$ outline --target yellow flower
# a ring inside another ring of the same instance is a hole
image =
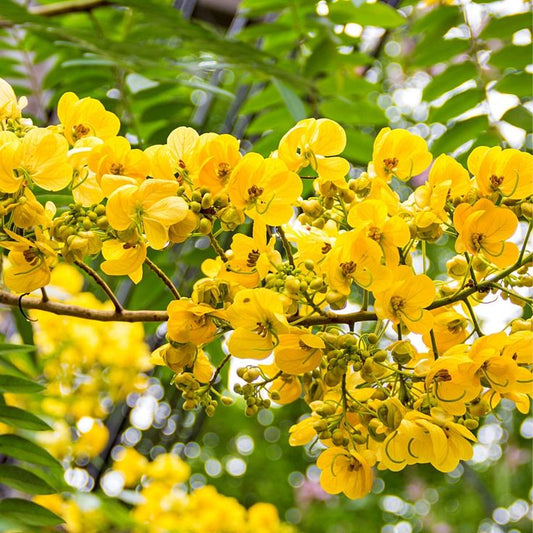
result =
[[[13,241],[0,241],[0,246],[10,250],[8,257],[10,265],[4,272],[4,280],[7,287],[11,290],[18,293],[27,293],[43,287],[50,282],[50,269],[56,261],[57,253],[52,246],[51,242],[43,232],[37,227],[34,232],[37,240],[33,241],[16,234],[6,228],[2,229]]]
[[[198,180],[200,186],[208,187],[214,196],[225,189],[233,169],[238,163],[242,157],[239,148],[239,140],[231,135],[226,134],[218,135],[213,134],[201,145],[201,151],[199,156],[200,160],[205,161],[201,168]]]
[[[452,309],[447,307],[443,307],[432,311],[434,318],[433,330],[439,355],[456,345],[464,342],[468,335],[467,330],[468,322],[466,318]],[[423,341],[430,349],[432,346],[431,339],[428,332],[423,335]]]
[[[88,167],[88,160],[93,148],[103,143],[103,141],[96,137],[83,137],[75,143],[74,147],[68,152],[68,161],[73,167],[73,178],[71,188],[73,198],[75,202],[87,207],[98,204],[103,200],[104,196],[103,192],[94,172]]]
[[[171,487],[177,483],[182,483],[188,480],[191,472],[189,466],[177,455],[170,453],[165,453],[157,456],[146,468],[146,475],[153,480],[164,483],[169,487]]]
[[[293,206],[303,189],[301,181],[297,174],[288,170],[283,160],[270,158],[265,159],[257,153],[247,153],[236,166],[231,175],[227,188],[232,204],[239,209],[244,210],[247,215],[254,220],[261,220],[268,225],[280,225],[289,221],[293,214]]]
[[[15,139],[0,145],[0,190],[9,193],[16,193],[21,186],[35,184],[44,189],[54,191],[62,189],[68,185],[72,179],[73,169],[67,161],[68,146],[64,138],[53,131],[41,128],[34,128],[27,132],[22,140]]]
[[[91,136],[98,137],[103,140],[116,136],[120,128],[120,122],[117,116],[111,112],[106,111],[102,103],[95,99],[88,97],[79,99],[77,95],[71,92],[67,92],[59,99],[57,110],[58,117],[63,127],[63,133],[69,144],[74,145],[76,141],[84,137]]]
[[[403,181],[406,181],[424,171],[430,164],[432,160],[432,155],[428,150],[427,145],[424,139],[403,129],[397,129],[383,128],[376,138],[374,143],[372,163],[374,171],[378,177],[382,178],[388,182],[394,176]]]
[[[73,444],[73,450],[76,455],[85,455],[90,458],[95,457],[105,448],[109,438],[109,432],[106,426],[101,421],[91,420],[87,428],[84,427],[80,432],[79,439]]]
[[[278,343],[277,338],[279,334],[288,332],[289,327],[284,312],[283,304],[279,294],[268,289],[261,288],[257,289],[244,289],[238,292],[233,303],[227,310],[227,316],[234,330],[228,342],[228,349],[233,356],[241,358],[262,359],[267,357]]]
[[[426,386],[436,399],[440,407],[450,414],[460,416],[466,412],[466,404],[476,398],[481,391],[481,384],[476,374],[478,367],[467,352],[468,348],[464,345],[455,345],[430,364],[430,367],[426,377]]]
[[[102,143],[97,145],[92,150],[88,162],[90,168],[95,174],[98,181],[105,174],[128,176],[135,179],[139,184],[149,175],[150,169],[150,161],[148,157],[142,150],[136,149],[131,149],[131,145],[127,139],[123,137],[112,137]]]
[[[330,289],[346,296],[350,293],[352,280],[365,289],[369,289],[373,283],[377,283],[376,288],[380,284],[386,269],[379,264],[382,252],[378,243],[371,239],[365,238],[360,232],[350,231],[339,235],[332,249],[327,252],[324,268]]]
[[[428,179],[426,183],[418,187],[414,192],[414,198],[418,208],[428,210],[432,213],[441,221],[445,221],[449,218],[444,208],[448,199],[453,199],[466,194],[470,188],[470,178],[466,169],[454,159],[447,155],[441,154],[434,162],[429,173]]]
[[[0,123],[9,119],[18,119],[21,115],[21,111],[27,104],[27,100],[24,96],[17,102],[16,96],[12,88],[8,82],[1,78],[0,79]]]
[[[348,161],[340,157],[333,157],[342,152],[346,145],[346,135],[343,128],[337,123],[329,119],[324,118],[318,119],[310,118],[298,122],[296,126],[287,132],[281,140],[278,147],[277,156],[285,162],[290,171],[297,172],[311,165],[322,179],[332,180],[335,184],[338,180],[345,186],[344,178],[348,174],[350,167]]]
[[[353,227],[356,232],[361,232],[363,236],[376,242],[381,246],[387,266],[396,266],[399,262],[399,256],[398,247],[403,247],[410,241],[410,232],[407,223],[399,216],[388,217],[386,204],[382,201],[369,199],[364,201],[350,209],[347,219],[348,223]]]
[[[168,230],[170,226],[184,219],[188,211],[188,207],[185,201],[175,195],[179,186],[177,182],[173,181],[151,179],[143,182],[140,186],[132,185],[125,185],[118,188],[109,196],[106,212],[109,223],[115,230],[122,231],[136,227],[141,234],[143,229],[149,244],[153,249],[162,249],[168,241]]]
[[[375,309],[379,318],[388,319],[397,324],[403,323],[412,331],[416,333],[424,333],[430,330],[433,324],[433,318],[430,312],[424,309],[433,302],[435,295],[435,287],[433,282],[427,275],[414,275],[410,267],[403,265],[390,272],[392,276],[389,287],[385,290],[375,293]]]
[[[120,449],[112,466],[113,470],[121,472],[124,477],[124,483],[126,487],[131,487],[137,484],[137,483],[144,474],[148,465],[148,460],[133,448],[129,447]]]
[[[502,149],[496,146],[492,148],[481,146],[474,149],[469,156],[467,163],[469,170],[475,177],[480,193],[484,196],[490,196],[496,192],[507,198],[516,199],[523,199],[531,195],[533,188],[533,158],[531,154],[514,149]]]
[[[349,498],[354,499],[361,498],[370,492],[373,482],[373,476],[370,464],[362,455],[354,451],[350,451],[340,447],[331,447],[322,452],[317,461],[317,465],[322,471],[320,478],[320,484],[325,491],[330,494],[337,494],[342,492]]]
[[[505,241],[513,235],[518,225],[518,219],[512,211],[504,207],[496,207],[489,199],[480,199],[472,206],[465,203],[458,205],[454,214],[454,225],[459,234],[454,247],[458,253],[468,252],[475,256],[482,254],[484,258],[501,268],[512,265],[518,259],[519,251],[517,245]]]
[[[291,328],[291,333],[279,334],[279,344],[274,350],[275,362],[279,369],[289,374],[302,374],[313,370],[318,367],[322,359],[323,349],[325,348],[325,344],[323,340],[306,329]]]
[[[114,276],[123,275],[128,275],[133,282],[137,284],[142,278],[142,266],[146,258],[146,244],[140,241],[135,244],[125,243],[116,239],[112,239],[104,242],[102,248],[102,254],[106,260],[101,264],[101,268],[104,273]]]
[[[209,359],[203,350],[199,349],[197,345],[191,342],[182,344],[173,342],[172,344],[167,343],[158,348],[152,353],[151,360],[152,364],[157,365],[165,365],[178,375],[186,370],[192,370],[193,375],[196,380],[202,383],[208,383],[213,374],[214,369]]]
[[[272,380],[267,386],[270,395],[275,402],[282,405],[286,405],[299,399],[302,392],[301,382],[297,376],[286,374],[284,373],[277,377],[275,377],[280,371],[279,367],[274,363],[267,365],[261,365],[260,368],[267,377]]]
[[[173,300],[167,307],[169,317],[167,328],[168,335],[171,340],[180,343],[192,343],[196,345],[207,344],[213,340],[216,336],[217,327],[211,318],[216,317],[221,318],[224,316],[222,311],[218,311],[206,304],[197,304],[187,299]]]
[[[259,533],[272,533],[277,532],[280,525],[279,515],[276,507],[272,504],[260,502],[253,505],[248,509],[248,525],[250,532]]]

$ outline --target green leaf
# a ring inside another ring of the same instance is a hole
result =
[[[477,70],[474,64],[468,61],[463,63],[449,66],[444,72],[434,77],[424,90],[423,95],[424,100],[431,101],[439,97],[445,93],[472,79],[476,78],[477,74]]]
[[[532,83],[533,81],[532,74],[525,72],[520,72],[516,73],[511,73],[505,76],[496,83],[493,88],[500,92],[514,94],[521,98],[531,98],[532,94]]]
[[[454,39],[441,39],[436,42],[433,37],[422,40],[418,43],[412,57],[412,65],[419,67],[431,66],[437,63],[450,61],[454,57],[469,50],[470,46],[470,42],[466,40]]]
[[[19,408],[5,405],[0,406],[0,421],[8,425],[23,429],[27,429],[37,431],[50,431],[53,429],[45,422],[31,413]]]
[[[350,100],[337,98],[325,101],[320,105],[320,110],[322,115],[344,124],[357,125],[376,125],[378,126],[387,124],[388,120],[383,110],[377,105],[364,100]]]
[[[484,100],[485,94],[483,90],[476,88],[472,88],[454,96],[449,99],[441,106],[430,111],[428,119],[429,122],[439,122],[445,124],[448,120],[461,114],[473,108]]]
[[[346,24],[350,22],[359,24],[363,26],[376,26],[387,29],[397,27],[406,23],[406,19],[397,11],[392,7],[386,4],[377,2],[372,4],[364,3],[357,7],[348,2],[336,2],[329,5],[330,12],[329,17],[331,21],[337,24]]]
[[[510,45],[492,53],[489,59],[490,64],[500,69],[511,68],[519,70],[524,70],[529,65],[533,63],[530,45],[524,46],[520,46]]]
[[[0,501],[0,515],[4,518],[10,520],[15,520],[26,526],[55,526],[63,523],[62,518],[41,506],[33,502],[18,498],[7,498]]]
[[[533,124],[533,114],[530,110],[523,106],[518,106],[509,110],[500,118],[503,120],[515,126],[523,129],[527,132],[531,131]]]
[[[283,100],[286,107],[291,114],[295,121],[299,121],[305,119],[307,115],[303,102],[295,92],[276,78],[273,78],[272,82],[277,89],[281,96]]]
[[[531,27],[531,13],[522,13],[514,15],[498,18],[492,18],[488,23],[480,34],[479,37],[483,39],[497,38],[504,39],[510,39],[513,33],[522,29]]]
[[[366,165],[372,156],[374,137],[359,130],[348,127],[346,129],[347,143],[346,147],[342,154],[342,156],[356,163]]]
[[[488,123],[487,116],[481,116],[475,117],[456,123],[447,129],[444,134],[433,143],[431,150],[435,157],[443,153],[448,153],[452,152],[460,146],[470,140],[475,139],[488,128]]]
[[[240,112],[243,114],[254,114],[263,111],[267,108],[282,103],[282,99],[280,94],[273,85],[269,85],[264,88],[252,92],[241,108]]]
[[[6,434],[0,436],[0,454],[9,456],[19,460],[54,468],[62,470],[61,464],[48,452],[40,446],[18,435]]]
[[[461,12],[457,6],[447,6],[443,5],[431,10],[425,15],[416,20],[411,27],[411,33],[416,34],[418,33],[423,34],[425,39],[440,37],[444,36],[450,28],[459,24],[462,20]]]
[[[17,393],[27,394],[40,392],[46,388],[45,387],[33,381],[18,377],[9,375],[0,375],[0,392]]]
[[[33,494],[52,494],[56,492],[55,489],[38,476],[16,465],[4,464],[0,464],[0,483],[11,487],[22,492]]]

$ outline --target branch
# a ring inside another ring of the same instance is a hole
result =
[[[29,8],[28,12],[33,15],[49,17],[70,13],[88,11],[100,7],[111,5],[110,0],[69,0],[71,1],[53,3],[53,4],[34,6]]]
[[[104,322],[118,321],[119,322],[164,322],[168,320],[168,315],[166,311],[158,310],[128,310],[124,309],[120,312],[113,310],[106,310],[90,309],[75,305],[66,304],[54,301],[44,301],[40,298],[21,296],[0,290],[0,303],[14,307],[18,307],[20,299],[20,307],[27,309],[37,309],[53,313],[59,315],[70,316],[92,320],[96,320]]]
[[[75,259],[74,264],[91,276],[94,280],[102,289],[107,295],[112,302],[115,308],[116,313],[119,314],[123,311],[123,307],[112,290],[106,282],[102,279],[98,273],[86,264]]]
[[[145,262],[149,267],[163,282],[169,289],[170,291],[176,299],[180,299],[181,295],[173,283],[167,275],[154,263],[146,256]]]

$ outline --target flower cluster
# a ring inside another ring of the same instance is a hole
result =
[[[347,138],[340,125],[326,118],[302,120],[281,139],[277,150],[268,157],[252,152],[242,155],[236,138],[179,127],[170,133],[165,144],[136,150],[119,133],[119,120],[96,100],[67,93],[59,101],[57,126],[38,128],[23,120],[14,95],[0,105],[6,111],[0,134],[0,212],[3,222],[0,246],[10,250],[3,280],[9,289],[20,294],[47,286],[53,268],[62,261],[78,264],[102,256],[101,271],[110,276],[127,275],[136,283],[141,280],[149,249],[162,250],[196,237],[208,240],[217,256],[203,261],[202,274],[188,297],[181,297],[168,278],[163,278],[176,297],[168,307],[168,342],[154,353],[153,362],[171,367],[186,410],[201,406],[212,416],[219,402],[214,386],[225,363],[241,360],[235,392],[243,396],[249,416],[275,402],[283,405],[304,398],[312,413],[292,428],[290,441],[294,446],[320,441],[321,484],[327,492],[362,498],[372,488],[372,466],[396,471],[414,463],[428,463],[446,473],[471,456],[480,417],[492,411],[503,397],[515,403],[520,412],[527,412],[531,393],[531,319],[514,322],[502,331],[484,336],[474,309],[501,296],[522,307],[532,303],[519,289],[532,286],[532,256],[526,245],[532,229],[532,155],[513,149],[477,147],[468,156],[467,168],[447,154],[434,159],[424,139],[407,130],[384,128],[375,139],[372,160],[358,175],[341,155]],[[452,246],[445,279],[432,279],[426,269],[428,252],[449,242]],[[69,208],[58,213],[52,204],[41,205],[33,192],[37,186],[50,192],[68,187],[74,199]],[[428,178],[403,201],[393,186],[425,172]],[[226,357],[218,364],[210,360],[210,345],[225,338]],[[302,198],[304,179],[312,183],[311,193]],[[219,237],[231,232],[229,248]],[[521,242],[519,224],[528,229]],[[222,404],[233,400],[222,395]]]
[[[277,510],[272,504],[259,502],[246,509],[235,499],[221,494],[210,484],[189,491],[186,484],[190,476],[190,470],[187,464],[176,455],[169,453],[163,453],[150,462],[133,448],[121,448],[112,469],[122,478],[123,484],[128,487],[141,486],[128,515],[123,508],[106,508],[105,504],[87,494],[80,494],[75,497],[65,498],[59,495],[37,496],[35,501],[66,518],[65,530],[69,533],[94,533],[114,530],[118,518],[112,514],[119,512],[121,527],[127,526],[132,533],[179,531],[185,533],[290,533],[295,531],[290,525],[280,521]]]

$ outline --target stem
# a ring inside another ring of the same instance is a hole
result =
[[[208,384],[208,389],[210,389],[215,383],[219,375],[223,368],[230,359],[231,358],[231,354],[227,354],[221,362],[217,367],[211,379]]]
[[[115,312],[118,314],[122,313],[124,309],[121,304],[112,290],[108,285],[100,276],[97,272],[87,265],[81,261],[75,260],[74,263],[75,264],[93,278],[96,283],[100,286],[107,295],[112,302],[115,308]]]
[[[146,256],[145,262],[149,267],[163,282],[169,289],[173,295],[176,299],[180,299],[181,295],[169,277],[164,273],[162,269],[161,269]]]
[[[430,331],[430,336],[432,347],[434,354],[436,360],[439,356],[436,340],[435,336],[434,331],[432,328]]]
[[[517,264],[521,263],[526,250],[527,244],[533,228],[533,217],[529,222],[527,231],[524,239],[524,243],[520,252],[519,259],[518,257]]]
[[[224,251],[212,233],[211,231],[208,235],[211,244],[216,253],[218,254],[224,263],[228,263],[228,258]]]
[[[463,301],[465,304],[467,308],[472,319],[473,325],[475,330],[479,337],[482,337],[483,335],[473,309],[469,301],[468,302],[468,298],[464,298]]]
[[[42,299],[41,301],[44,302],[48,302],[49,300],[48,294],[47,293],[44,286],[39,290],[41,291]]]
[[[286,252],[289,263],[293,268],[295,267],[294,258],[292,254],[291,247],[281,226],[277,226],[276,228],[281,240],[285,251]]]

